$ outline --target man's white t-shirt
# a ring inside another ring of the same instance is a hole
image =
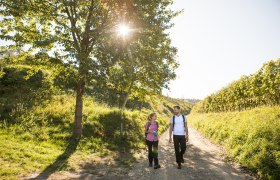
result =
[[[174,119],[175,123],[174,126],[173,135],[185,135],[185,128],[184,124],[183,117],[182,115],[176,116],[175,114],[175,121]],[[173,115],[170,120],[171,126],[173,126]],[[185,115],[185,122],[187,122],[187,118]]]

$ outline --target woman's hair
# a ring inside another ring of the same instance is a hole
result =
[[[151,121],[152,117],[157,114],[154,112],[150,114],[147,119],[149,120],[147,121]]]

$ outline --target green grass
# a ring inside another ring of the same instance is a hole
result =
[[[189,117],[189,123],[198,130],[205,136],[211,139],[215,142],[224,146],[225,146],[230,156],[241,164],[241,165],[246,167],[253,171],[257,172],[260,177],[266,179],[280,179],[280,109],[279,105],[274,107],[262,107],[250,110],[238,112],[210,113],[206,114],[192,113]]]
[[[75,97],[70,95],[58,95],[40,105],[21,113],[22,114],[10,123],[5,120],[1,120],[0,133],[0,175],[1,179],[17,179],[28,175],[34,172],[65,170],[77,170],[84,161],[88,161],[90,157],[107,157],[111,156],[122,164],[129,165],[135,160],[134,153],[144,148],[144,125],[147,121],[147,116],[153,111],[158,112],[159,134],[165,131],[168,125],[168,120],[171,116],[170,107],[181,102],[177,101],[173,102],[166,100],[162,97],[154,97],[149,100],[155,104],[152,104],[153,110],[146,109],[138,110],[125,110],[123,112],[116,108],[109,107],[104,104],[94,103],[94,99],[86,96],[84,100],[83,125],[83,133],[82,138],[75,146],[70,140],[74,115]],[[183,106],[187,109],[188,105],[184,102]],[[128,153],[123,159],[123,152]]]
[[[31,172],[35,169],[42,169],[44,168],[54,161],[57,156],[63,152],[63,148],[53,143],[47,142],[36,142],[19,138],[14,134],[6,130],[1,130],[0,135],[0,165],[1,163],[0,170],[0,175],[1,179],[14,179],[18,178],[14,175],[21,176],[25,175],[29,172]]]

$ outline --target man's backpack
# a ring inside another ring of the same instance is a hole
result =
[[[173,130],[174,132],[175,119],[175,114],[173,117]],[[185,128],[185,116],[182,114],[184,126]]]
[[[148,131],[151,124],[151,122],[148,122],[148,124],[145,130],[145,140],[146,138],[148,133],[146,132]],[[159,128],[158,122],[156,121],[157,128]]]

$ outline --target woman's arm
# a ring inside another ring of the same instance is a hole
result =
[[[146,131],[149,133],[153,133],[155,131],[151,130]]]
[[[153,130],[151,130],[147,128],[148,124],[149,123],[146,123],[145,128],[145,132],[148,133],[153,133]]]

